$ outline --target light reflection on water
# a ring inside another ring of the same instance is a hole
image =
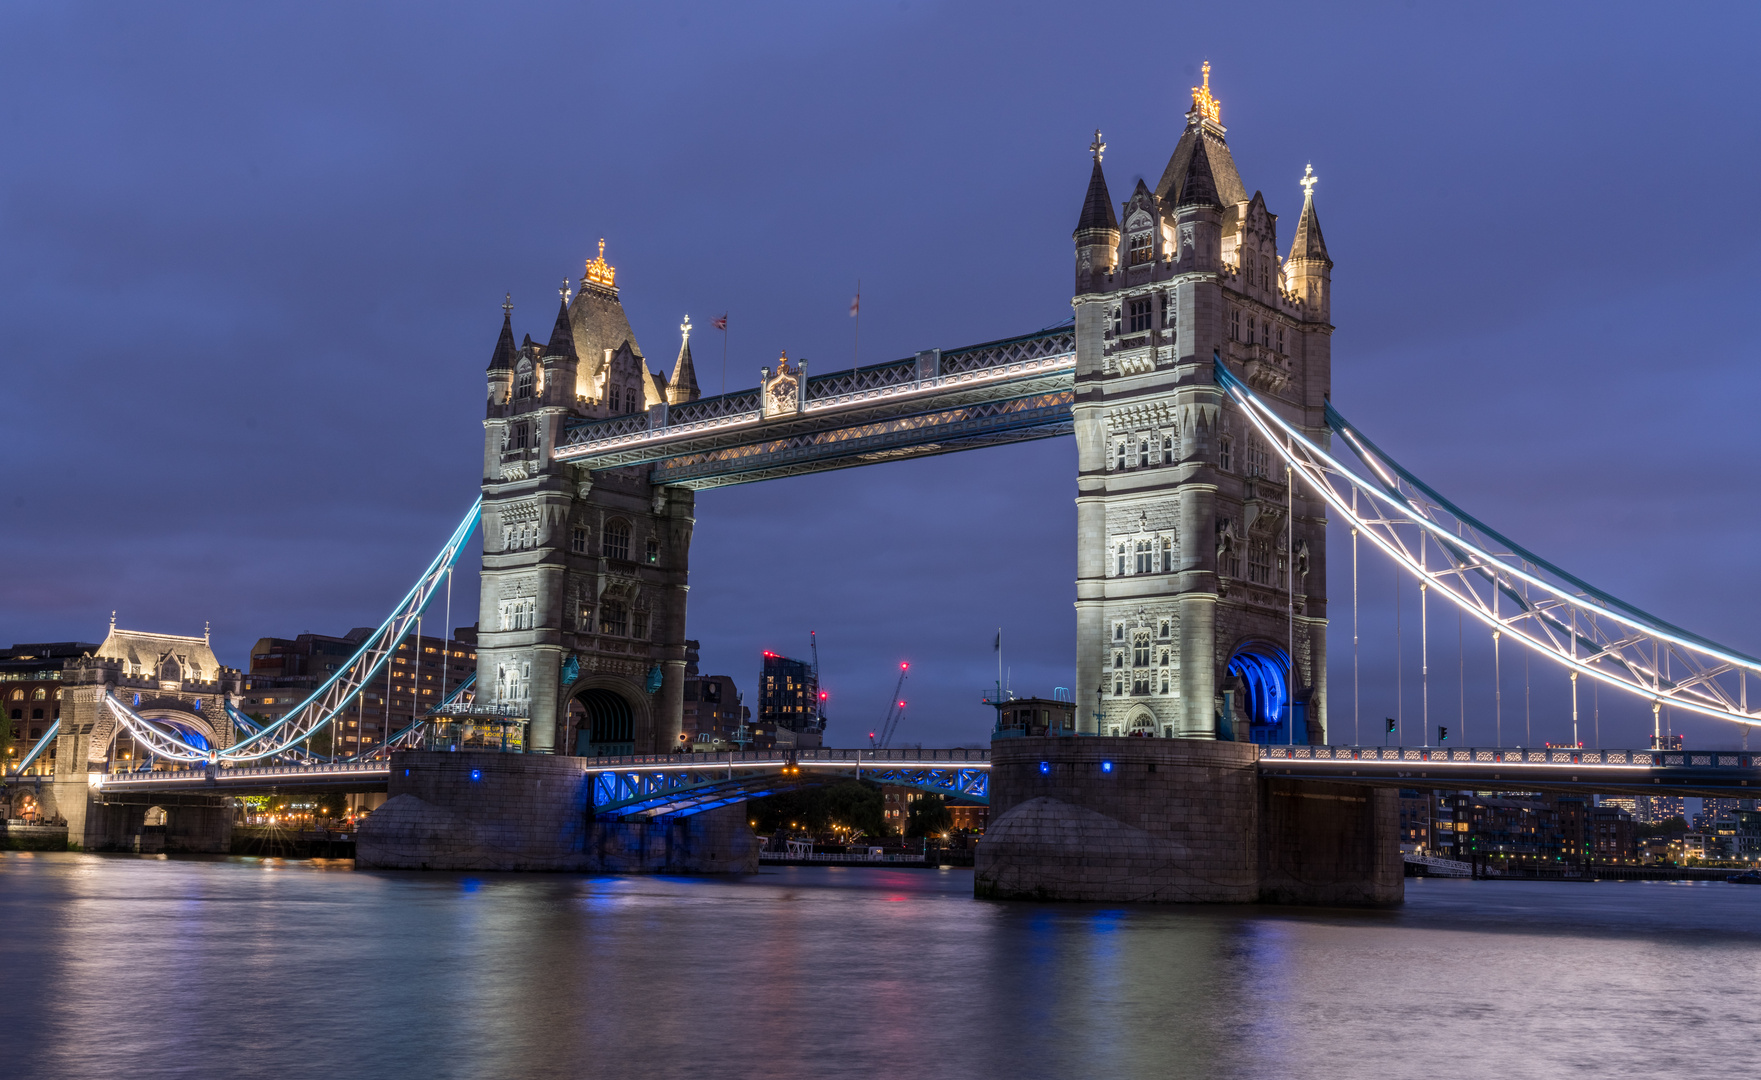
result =
[[[0,1077],[466,1077],[1354,1077],[1750,1076],[1761,1044],[1761,888],[1711,884],[1409,881],[1407,906],[1391,912],[993,904],[972,901],[970,871],[782,868],[743,880],[365,873],[340,862],[0,853]]]

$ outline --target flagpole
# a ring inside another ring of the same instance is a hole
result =
[[[859,368],[859,340],[860,318],[860,279],[857,280],[855,300],[852,313],[855,319],[855,327],[853,339],[853,372]]]
[[[722,392],[725,396],[726,390],[728,348],[728,333],[726,325],[726,314],[724,314],[724,323],[722,330],[724,337],[724,358],[722,388]]]

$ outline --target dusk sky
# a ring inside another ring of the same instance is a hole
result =
[[[854,361],[850,297],[861,279],[860,359],[872,362],[1029,332],[1068,319],[1074,228],[1100,127],[1114,199],[1163,171],[1205,59],[1244,184],[1264,192],[1287,248],[1310,161],[1334,277],[1333,402],[1393,455],[1480,518],[1596,585],[1740,652],[1761,654],[1761,515],[1753,263],[1761,247],[1761,98],[1754,77],[1761,8],[1727,5],[938,4],[867,5],[147,5],[15,3],[0,8],[0,329],[5,367],[0,478],[0,642],[102,640],[112,609],[126,628],[196,634],[211,620],[221,661],[244,668],[257,637],[342,632],[381,621],[477,496],[485,370],[510,291],[517,334],[548,335],[562,278],[576,278],[601,237],[643,352],[670,369],[687,312],[704,392],[722,389],[724,342],[708,321],[728,312],[726,386],[749,387],[782,350],[825,371]],[[1000,626],[1013,689],[1042,695],[1074,682],[1075,445],[1063,439],[710,491],[698,496],[689,627],[708,673],[731,673],[750,696],[763,648],[801,656],[818,630],[835,745],[857,745],[883,715],[898,660],[913,663],[902,741],[946,746],[985,738]],[[1468,743],[1490,743],[1491,677],[1484,632],[1470,629],[1458,691],[1454,618],[1433,607],[1432,713],[1466,707]],[[1396,709],[1390,571],[1364,557],[1363,738]],[[1350,738],[1349,556],[1337,529],[1331,555],[1333,733]],[[1532,671],[1533,739],[1567,737],[1563,672]],[[1649,732],[1649,708],[1601,693],[1602,742],[1637,746]],[[1505,651],[1505,735],[1521,720],[1521,662]],[[453,597],[454,625],[475,620],[475,548]],[[1684,720],[1690,741],[1734,745],[1731,726]],[[1406,716],[1416,715],[1417,644],[1407,635]]]

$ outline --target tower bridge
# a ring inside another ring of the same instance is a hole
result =
[[[1746,679],[1761,662],[1665,622],[1578,579],[1470,516],[1385,453],[1331,403],[1331,269],[1310,168],[1287,242],[1266,198],[1238,175],[1207,67],[1164,169],[1114,203],[1098,131],[1073,238],[1072,319],[1031,333],[844,370],[780,358],[754,388],[708,397],[699,393],[687,319],[670,375],[652,369],[624,313],[604,244],[560,302],[547,339],[516,341],[510,300],[487,369],[480,500],[388,619],[307,703],[257,731],[218,718],[209,738],[145,707],[113,660],[73,666],[52,784],[73,820],[96,790],[117,798],[158,785],[218,786],[346,768],[289,759],[369,684],[446,584],[468,538],[484,530],[473,713],[521,726],[520,755],[419,752],[359,765],[394,796],[362,838],[383,865],[656,868],[685,850],[696,869],[740,864],[739,798],[863,766],[860,759],[803,758],[702,763],[679,754],[695,491],[1049,437],[1073,435],[1077,516],[1076,738],[997,739],[988,760],[898,775],[993,803],[993,823],[978,856],[979,889],[993,895],[1381,903],[1399,899],[1392,785],[1435,775],[1452,783],[1609,784],[1723,791],[1748,786],[1755,762],[1640,761],[1651,751],[1596,751],[1597,759],[1530,761],[1524,748],[1475,750],[1469,760],[1337,746],[1327,686],[1328,520],[1350,526],[1353,628],[1360,543],[1421,584],[1421,605],[1444,600],[1486,628],[1495,646],[1521,647],[1569,672],[1574,693],[1585,678],[1666,707],[1754,726]],[[176,779],[108,769],[105,749],[125,729]],[[538,821],[597,823],[545,834]]]

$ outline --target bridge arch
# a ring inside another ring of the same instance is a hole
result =
[[[159,727],[173,732],[191,746],[199,750],[218,749],[226,745],[210,720],[194,713],[171,708],[151,708],[138,711],[137,715]],[[108,760],[115,752],[116,739],[126,730],[120,723],[111,728],[108,739],[101,748],[95,745],[90,748],[91,761]],[[137,740],[136,747],[140,752],[151,752]]]
[[[596,676],[579,680],[568,688],[566,753],[588,757],[616,756],[634,754],[639,735],[653,731],[649,696],[626,679],[609,676]]]
[[[1290,721],[1294,710],[1299,711],[1290,677],[1290,658],[1284,649],[1265,641],[1249,640],[1238,645],[1227,662],[1226,673],[1238,691],[1232,710],[1236,724],[1246,722],[1250,741],[1265,744],[1286,743],[1290,738]],[[1307,742],[1306,729],[1302,741]]]

